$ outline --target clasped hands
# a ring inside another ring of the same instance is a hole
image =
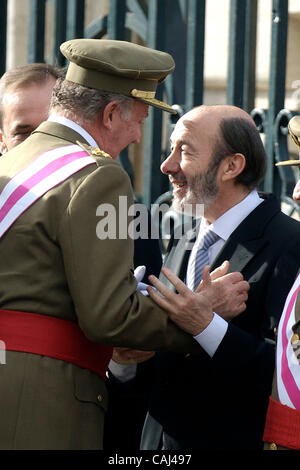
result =
[[[195,291],[191,291],[180,279],[167,268],[162,268],[162,273],[170,282],[174,287],[176,291],[175,293],[164,284],[154,275],[149,276],[149,282],[153,285],[145,287],[149,295],[155,303],[168,312],[170,319],[186,332],[195,336],[203,331],[211,321],[213,317],[213,312],[217,313],[227,321],[231,320],[246,309],[246,302],[248,298],[249,284],[243,279],[243,275],[238,272],[228,273],[230,262],[226,261],[211,273],[209,271],[210,267],[206,266],[203,271],[201,282]],[[154,354],[153,352],[137,351],[125,348],[115,348],[113,358],[117,362],[127,364],[134,362],[141,362],[148,359]]]
[[[168,312],[170,319],[185,331],[195,336],[205,329],[213,318],[213,312],[219,313],[227,322],[245,310],[249,287],[248,282],[244,281],[241,273],[237,272],[227,274],[230,262],[226,261],[210,274],[208,265],[204,268],[201,282],[195,291],[191,291],[182,281],[167,268],[162,268],[162,272],[175,288],[177,292],[172,291],[153,275],[149,276],[149,280],[156,290],[149,286],[147,289],[150,297],[161,307]]]

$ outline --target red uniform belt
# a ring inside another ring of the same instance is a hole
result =
[[[263,438],[264,442],[274,443],[278,445],[291,449],[300,450],[300,411],[294,409],[282,404],[270,397],[267,413],[264,434]]]
[[[42,355],[72,363],[89,370],[105,378],[107,367],[112,355],[113,348],[88,340],[76,323],[50,316],[33,313],[5,310],[0,310],[0,340],[4,341],[6,350],[24,352]]]

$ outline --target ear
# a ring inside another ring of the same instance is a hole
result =
[[[5,142],[4,141],[3,137],[3,133],[1,129],[0,130],[0,154],[3,154],[7,152],[8,150],[8,149]]]
[[[111,130],[113,126],[115,117],[116,117],[116,113],[119,112],[119,104],[115,101],[110,101],[105,107],[102,114],[102,122],[104,126],[105,127],[109,130]]]
[[[234,179],[240,174],[241,174],[245,167],[246,163],[246,162],[245,158],[243,154],[237,153],[238,154],[234,154],[227,157],[221,162],[220,167],[221,173],[220,173],[222,181],[227,181],[233,179]]]

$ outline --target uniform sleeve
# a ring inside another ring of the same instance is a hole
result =
[[[128,203],[127,210],[133,202],[132,190],[128,176],[118,164],[112,161],[99,167],[85,178],[74,194],[60,223],[59,240],[63,256],[66,276],[80,327],[88,338],[108,345],[147,350],[168,349],[180,352],[192,352],[197,353],[200,348],[192,337],[180,329],[168,319],[167,313],[155,305],[151,299],[136,292],[136,284],[132,268],[134,240],[124,235],[124,227],[120,227],[123,232],[119,237],[120,217],[125,217],[124,201]],[[116,215],[115,225],[116,233],[114,238],[114,222],[110,220],[110,237],[99,239],[101,221],[99,206],[104,203],[109,213]],[[120,207],[120,196],[122,202]]]

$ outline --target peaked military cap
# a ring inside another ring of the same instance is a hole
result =
[[[62,53],[70,62],[65,79],[87,87],[122,94],[163,110],[176,114],[175,110],[166,103],[155,99],[157,85],[163,81],[175,68],[174,60],[170,54],[125,41],[98,39],[75,39],[63,43],[60,47]]]
[[[289,133],[292,138],[294,142],[298,147],[300,147],[300,116],[293,116],[295,117],[291,118],[288,125]],[[283,166],[290,165],[295,166],[300,165],[300,161],[299,159],[297,160],[288,160],[277,163],[276,162],[276,166]],[[300,148],[299,148],[299,152],[300,152]]]

